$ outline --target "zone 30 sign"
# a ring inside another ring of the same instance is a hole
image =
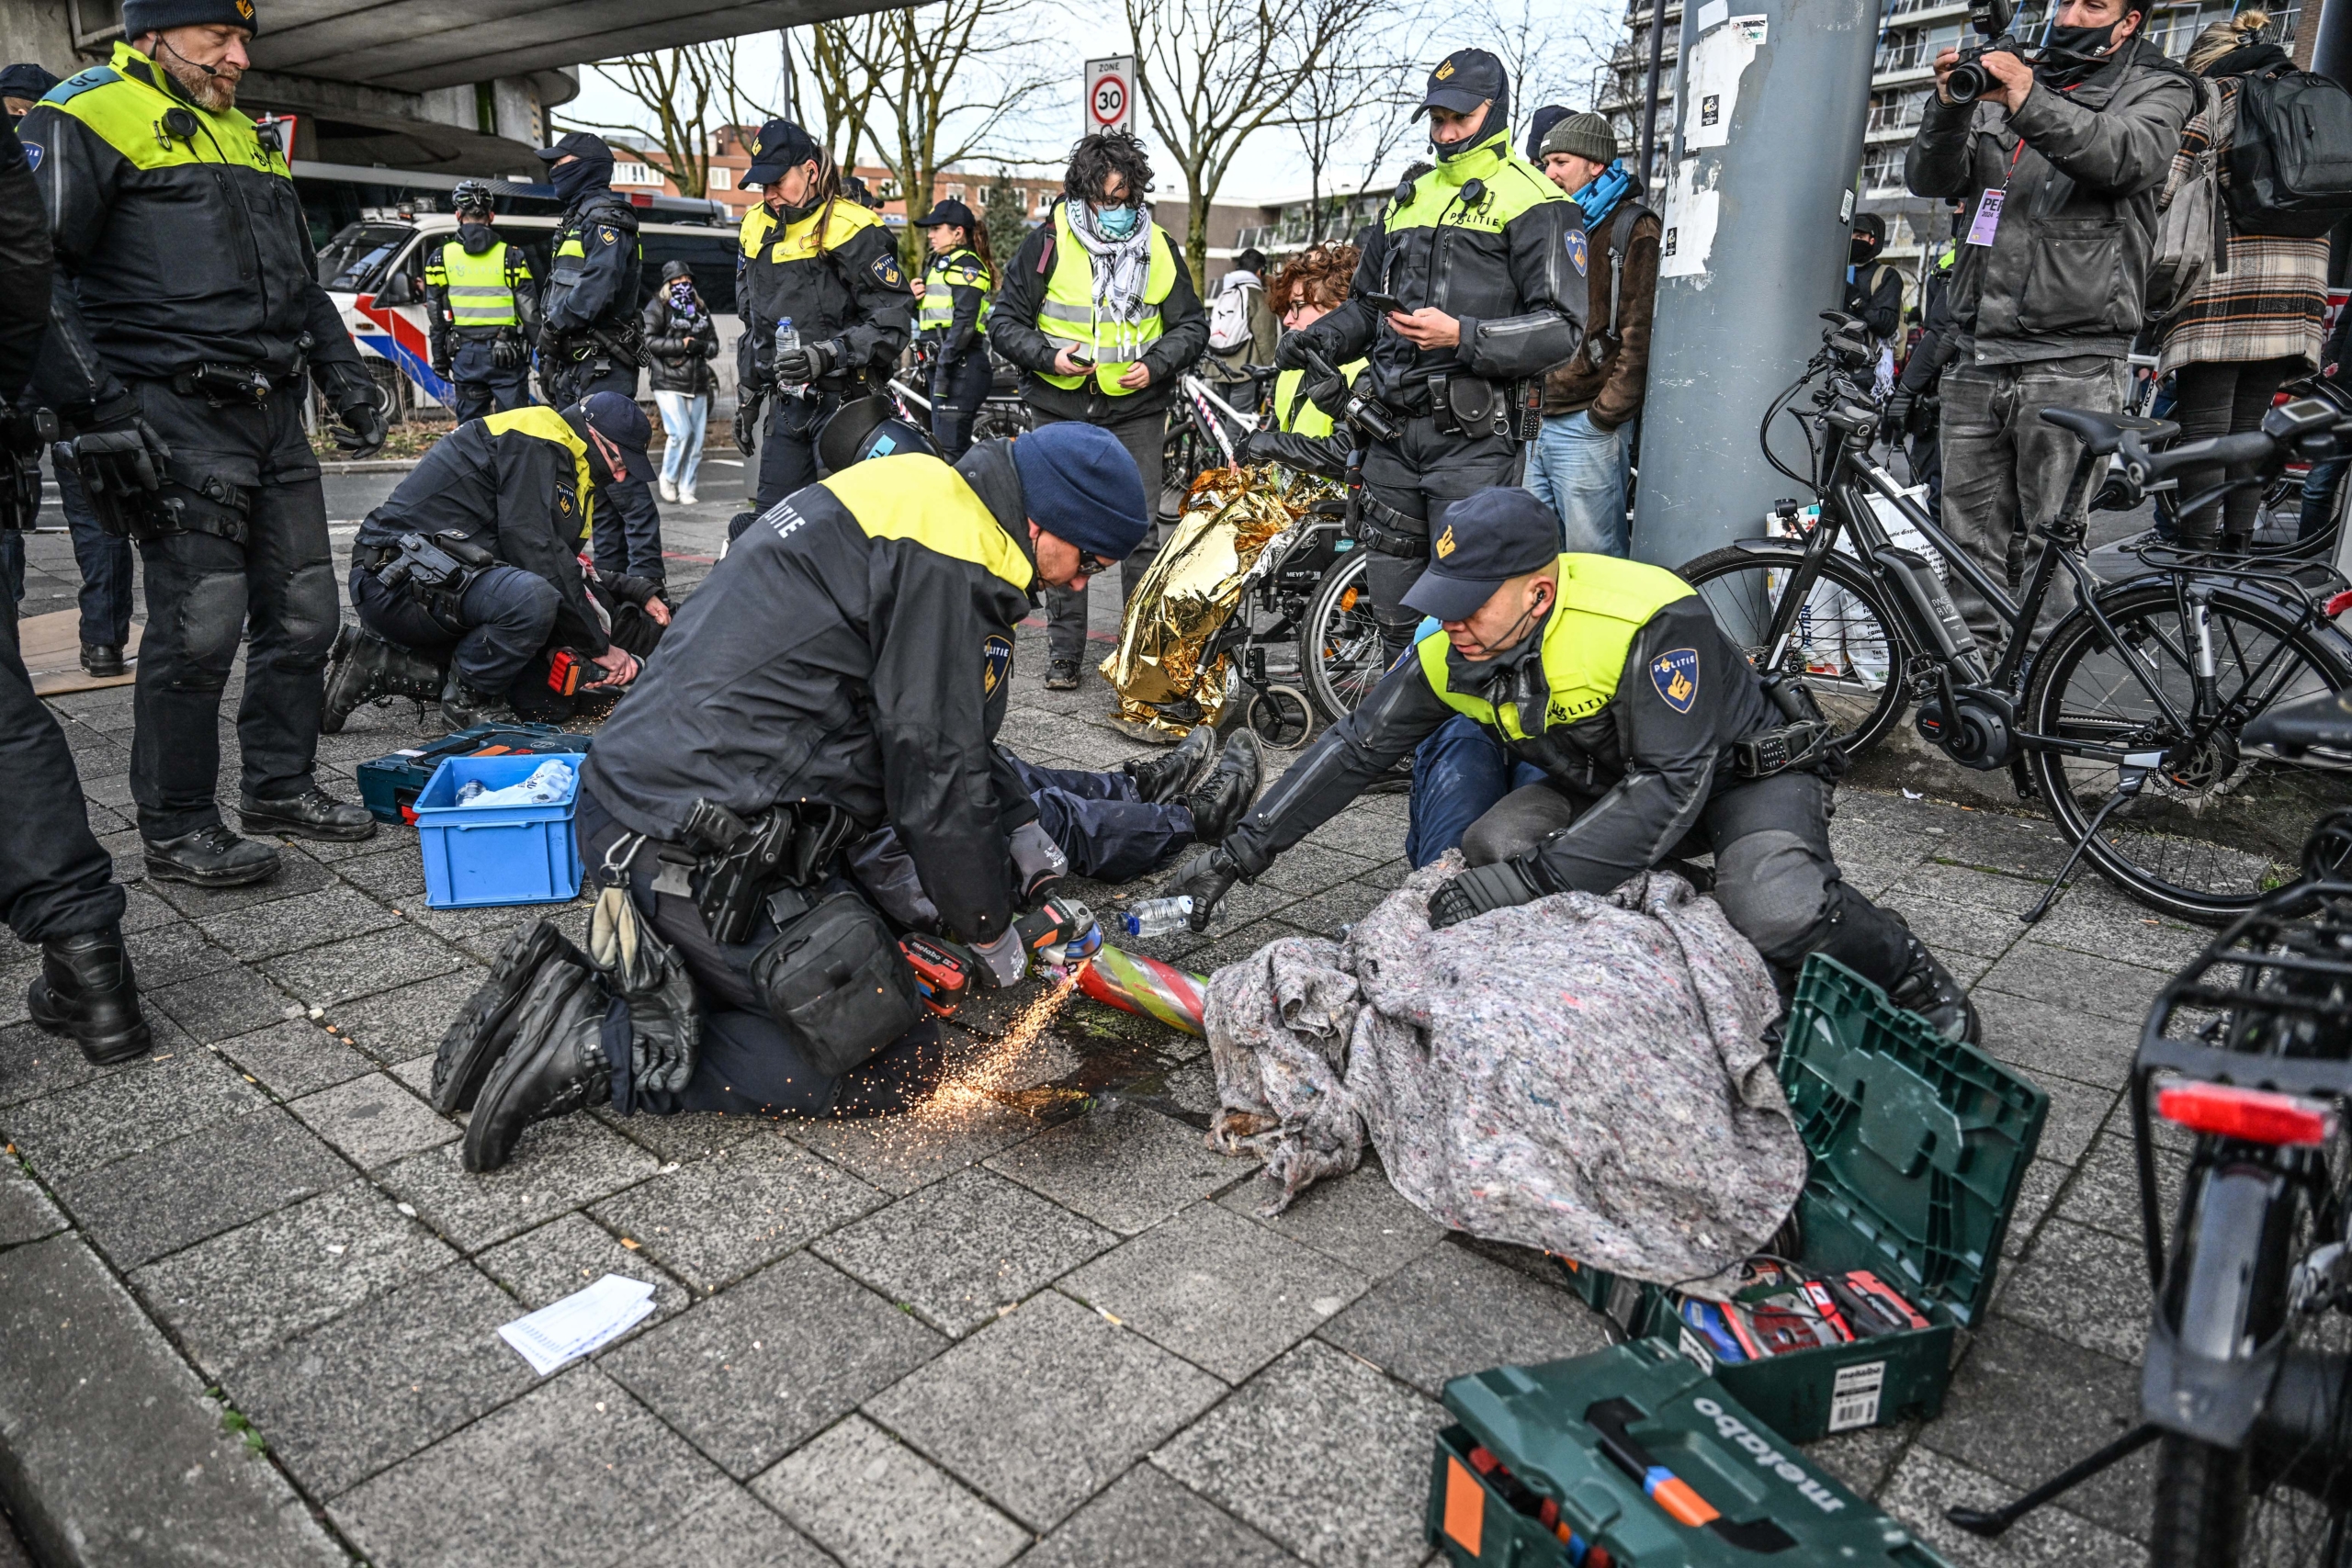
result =
[[[1087,62],[1085,68],[1086,133],[1134,130],[1134,57],[1119,56]]]

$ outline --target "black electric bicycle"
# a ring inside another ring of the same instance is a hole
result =
[[[2147,548],[2145,575],[2103,587],[2081,561],[2084,499],[2109,456],[2121,457],[2101,502],[2131,509],[2185,468],[2243,462],[2274,471],[2289,455],[2326,456],[2347,421],[2333,405],[2311,399],[2271,411],[2263,431],[2149,451],[2178,430],[2165,422],[2057,408],[2041,414],[2085,443],[2059,513],[2033,530],[2039,547],[2014,598],[1870,457],[1880,417],[1858,376],[1872,351],[1858,323],[1832,315],[1822,350],[1767,412],[1762,431],[1769,460],[1821,497],[1816,519],[1783,502],[1784,536],[1746,541],[1690,561],[1680,570],[1757,665],[1798,678],[1833,724],[1849,757],[1869,750],[1917,704],[1917,731],[1964,768],[2009,771],[2020,798],[2041,798],[2075,851],[2052,894],[2081,857],[2140,901],[2184,919],[2218,923],[2240,915],[2293,875],[2309,825],[2352,800],[2352,774],[2246,750],[2238,738],[2248,721],[2280,701],[2352,687],[2352,648],[2290,574]],[[1811,412],[1800,417],[1815,460],[1811,478],[1783,465],[1769,445],[1772,419],[1817,382]],[[2007,631],[2003,654],[1988,662],[1952,604],[1944,573],[1966,581]],[[2064,573],[2078,602],[2030,654],[2027,636]],[[2255,479],[2229,482],[2183,505],[2199,505]]]

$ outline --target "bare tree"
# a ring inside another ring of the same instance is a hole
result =
[[[865,131],[866,107],[878,85],[876,73],[860,67],[836,29],[817,23],[808,28],[805,42],[813,93],[804,96],[798,92],[797,65],[787,39],[786,70],[795,74],[795,96],[807,118],[801,121],[844,171],[854,166],[858,144]]]
[[[768,116],[741,92],[736,76],[736,40],[729,39],[633,55],[593,65],[590,69],[647,112],[647,119],[633,125],[571,118],[571,123],[586,129],[654,137],[658,148],[647,151],[646,158],[689,197],[706,197],[715,131],[726,125],[758,124]]]
[[[1419,71],[1414,63],[1393,53],[1394,39],[1413,35],[1415,14],[1389,0],[1368,0],[1367,12],[1333,45],[1323,68],[1308,74],[1295,97],[1291,122],[1308,170],[1310,195],[1306,240],[1312,245],[1333,234],[1333,221],[1343,214],[1346,201],[1376,176],[1411,129],[1410,112],[1419,100]],[[1360,169],[1363,176],[1332,182],[1333,171]]]
[[[1154,128],[1184,175],[1188,207],[1185,258],[1197,284],[1204,279],[1209,205],[1245,143],[1261,129],[1289,124],[1299,112],[1296,97],[1364,7],[1365,0],[1122,0],[1136,64],[1137,88]]]
[[[1567,13],[1535,0],[1506,0],[1486,14],[1487,36],[1483,44],[1500,59],[1512,88],[1511,105],[1520,124],[1525,124],[1536,107],[1558,100],[1576,109],[1591,109],[1600,100],[1623,27],[1616,17],[1599,5],[1588,5]]]

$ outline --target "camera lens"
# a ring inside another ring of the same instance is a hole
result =
[[[1953,101],[1959,103],[1973,103],[1993,88],[1994,83],[1991,74],[1980,62],[1972,59],[1954,67],[1946,80],[1946,91]]]

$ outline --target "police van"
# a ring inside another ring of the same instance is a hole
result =
[[[424,275],[428,258],[457,233],[457,218],[447,209],[455,178],[295,163],[296,185],[318,242],[318,275],[355,341],[392,390],[396,412],[433,404],[454,406],[455,388],[432,369],[425,307]],[[736,398],[735,347],[743,327],[735,304],[737,234],[724,205],[706,200],[631,195],[641,214],[642,274],[639,310],[658,289],[665,263],[685,262],[720,331],[713,419],[731,416]],[[498,237],[526,253],[535,277],[548,276],[553,238],[563,205],[549,186],[491,180]]]

